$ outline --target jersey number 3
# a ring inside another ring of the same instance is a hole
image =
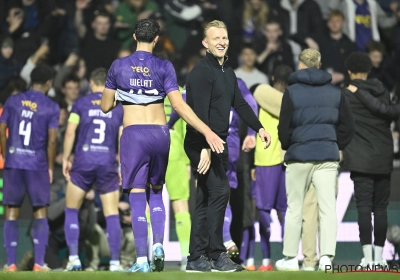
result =
[[[97,134],[98,134],[98,138],[92,138],[91,142],[94,144],[101,144],[104,142],[105,138],[106,123],[101,119],[94,119],[93,122],[96,125],[98,125],[98,127],[94,129],[94,133]]]
[[[22,120],[19,125],[19,135],[24,136],[24,140],[23,142],[24,146],[28,146],[30,141],[31,133],[31,122],[27,122],[26,127],[25,124],[25,120]]]

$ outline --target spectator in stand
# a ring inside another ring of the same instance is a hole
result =
[[[115,13],[116,19],[115,27],[118,31],[118,38],[122,43],[122,48],[129,48],[134,41],[132,34],[134,33],[134,29],[135,25],[139,20],[148,18],[151,13],[160,11],[157,3],[152,0],[122,0]]]
[[[12,77],[18,76],[20,70],[20,66],[16,59],[15,60],[13,56],[14,48],[14,42],[10,37],[6,37],[1,41],[0,64],[0,95]]]
[[[246,83],[247,88],[251,88],[254,84],[268,84],[269,82],[267,75],[263,73],[255,67],[256,62],[257,58],[257,54],[254,48],[250,45],[245,45],[242,49],[240,57],[241,66],[234,71],[237,77],[242,79]]]
[[[259,41],[257,52],[258,50],[258,55],[257,60],[258,64],[258,68],[266,74],[270,79],[272,75],[274,70],[277,66],[282,64],[286,65],[290,67],[294,70],[295,68],[294,63],[294,59],[291,46],[282,36],[282,30],[280,25],[278,21],[271,20],[265,24],[263,35],[264,35]]]
[[[8,82],[4,89],[4,91],[0,93],[0,116],[1,114],[3,105],[4,105],[8,97],[15,94],[26,91],[27,89],[27,83],[19,76],[14,76],[16,77],[11,78]]]
[[[278,12],[281,22],[284,35],[299,44],[304,48],[306,47],[318,50],[319,48],[316,40],[324,30],[324,24],[320,8],[313,0],[282,0]]]
[[[89,82],[86,76],[86,62],[75,53],[71,53],[67,59],[58,71],[55,77],[53,84],[54,89],[58,92],[61,91],[62,83],[66,77],[72,74],[79,78],[80,82],[79,83],[79,96],[83,96],[87,95],[91,92]]]
[[[218,6],[207,1],[195,0],[191,1],[181,0],[166,0],[163,8],[164,8],[166,20],[166,29],[168,37],[170,38],[175,48],[179,52],[187,51],[187,48],[191,49],[193,45],[197,46],[201,46],[202,32],[205,24],[219,17],[215,13]],[[195,52],[192,52],[188,55],[192,55]],[[188,44],[192,45],[188,46]],[[196,47],[192,49],[196,49]]]
[[[64,96],[62,100],[66,102],[67,106],[67,111],[70,112],[73,104],[75,100],[79,98],[79,83],[80,81],[78,77],[71,75],[67,77],[66,78],[63,82],[61,91]]]
[[[394,26],[397,22],[395,13],[388,17],[377,2],[372,0],[330,0],[330,6],[331,10],[341,10],[346,19],[346,24],[344,28],[344,32],[357,46],[360,51],[365,51],[367,43],[371,40],[380,41],[380,36],[378,26],[381,28],[389,28]]]
[[[343,13],[339,11],[334,11],[330,13],[327,24],[329,32],[324,34],[319,38],[318,42],[320,49],[322,60],[322,65],[321,69],[325,70],[332,75],[332,83],[338,85],[345,83],[349,78],[345,65],[345,59],[353,52],[358,50],[356,45],[343,32],[343,27],[345,23],[345,19]]]
[[[109,37],[109,33],[111,24],[111,18],[109,14],[105,12],[100,12],[96,14],[96,15],[92,23],[92,32],[88,33],[82,44],[82,48],[81,57],[85,60],[87,69],[86,73],[91,73],[95,69],[100,68],[104,68],[108,69],[116,58],[120,49],[120,43],[117,41]]]
[[[265,1],[261,0],[245,0],[245,5],[243,13],[242,31],[243,41],[246,43],[254,42],[255,38],[257,37],[257,33],[261,33],[263,28],[267,22],[269,18],[270,9]]]
[[[394,61],[389,57],[385,57],[385,46],[380,42],[374,41],[370,41],[367,45],[367,51],[372,63],[372,68],[368,75],[368,79],[372,79],[375,78],[381,81],[386,89],[390,92],[392,92],[394,88],[395,84],[396,74],[396,69]]]
[[[48,46],[47,42],[43,42],[35,52],[27,59],[25,64],[22,68],[20,74],[23,79],[29,84],[30,84],[30,75],[33,70],[37,65],[41,64],[45,64],[47,56],[48,56],[50,50]]]

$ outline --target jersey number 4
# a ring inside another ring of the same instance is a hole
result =
[[[98,125],[98,127],[94,129],[94,133],[99,135],[98,136],[97,138],[92,138],[91,142],[94,144],[101,144],[104,142],[105,138],[106,123],[101,119],[94,119],[93,122],[93,124]]]
[[[25,120],[22,120],[19,125],[19,135],[24,136],[24,140],[23,142],[24,146],[28,146],[30,141],[31,133],[31,122],[27,122],[25,127]]]

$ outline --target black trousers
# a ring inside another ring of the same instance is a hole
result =
[[[387,211],[390,193],[390,184],[391,174],[369,174],[357,172],[351,172],[351,178],[354,183],[354,189],[356,202],[358,213],[358,221],[361,245],[365,245],[372,244],[372,232],[371,213],[374,213],[374,245],[383,247],[385,242],[388,224]]]
[[[197,190],[196,205],[192,221],[189,254],[188,261],[196,261],[201,255],[205,255],[209,244],[211,259],[217,260],[221,253],[226,251],[223,241],[223,230],[224,216],[230,193],[230,187],[226,173],[228,166],[228,147],[225,145],[224,153],[220,154],[212,153],[211,160],[211,165],[209,170],[205,175],[198,174]],[[194,143],[185,138],[185,150],[191,162],[192,167],[196,170],[199,162],[201,149]]]

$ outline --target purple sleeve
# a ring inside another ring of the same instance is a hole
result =
[[[180,117],[176,111],[172,109],[172,111],[170,117],[170,118],[167,124],[170,129],[172,129],[175,124],[180,118]],[[186,103],[186,93],[184,90],[182,93],[182,98]]]
[[[108,69],[107,77],[106,81],[105,88],[112,89],[116,90],[117,88],[116,73],[116,69],[114,68],[117,68],[118,60],[115,60],[112,64],[109,70]]]
[[[79,99],[75,101],[71,109],[70,113],[74,113],[78,115],[79,116],[81,116],[79,105],[80,103],[80,99]]]
[[[241,92],[243,96],[246,101],[250,106],[257,117],[258,117],[258,107],[256,102],[250,91],[247,87],[243,80],[242,80],[238,78],[238,85]],[[256,132],[252,129],[249,126],[248,131],[248,136],[255,136],[257,132]]]
[[[58,105],[56,104],[54,104],[54,107],[51,114],[48,128],[51,129],[55,129],[59,127],[60,109]]]
[[[3,108],[3,110],[0,117],[0,122],[5,123],[9,122],[8,121],[8,120],[10,113],[10,100],[7,100]]]
[[[171,62],[170,61],[166,61],[165,73],[164,82],[164,90],[167,95],[170,92],[177,90],[179,90],[179,87],[177,83],[177,78],[175,70]]]

